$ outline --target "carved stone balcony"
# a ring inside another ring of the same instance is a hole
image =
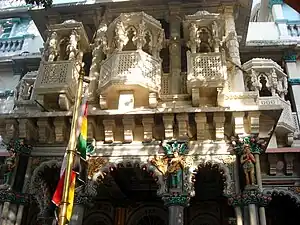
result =
[[[284,73],[282,68],[275,62],[270,59],[255,58],[243,64],[243,68],[246,73],[244,75],[245,87],[247,91],[257,91],[260,97],[275,96],[279,96],[283,99],[287,92],[288,84],[287,79],[287,75]]]
[[[72,21],[66,21],[61,24],[57,24],[50,26],[48,40],[47,40],[35,85],[34,92],[39,103],[45,106],[46,108],[55,109],[69,110],[75,98],[76,86],[79,74],[82,67],[83,54],[89,50],[89,42],[82,23],[71,20]]]
[[[77,74],[75,61],[57,61],[55,62],[41,62],[40,68],[39,70],[39,74],[36,81],[35,90],[35,94],[44,96],[44,100],[47,99],[51,105],[51,103],[57,101],[57,97],[59,97],[59,101],[65,98],[70,99],[74,99],[75,94],[76,90],[77,78]],[[60,106],[66,110],[70,106],[60,104]]]
[[[120,86],[125,85],[129,88],[130,85],[133,88],[144,88],[149,90],[149,92],[159,92],[161,85],[161,61],[142,51],[136,50],[138,51],[132,51],[120,52],[113,54],[105,61],[101,65],[99,82],[98,89],[102,94],[111,91],[111,89],[118,90]]]
[[[280,117],[276,127],[276,134],[278,134],[282,136],[287,136],[290,140],[287,141],[290,142],[294,141],[290,138],[293,138],[295,130],[296,130],[294,118],[292,113],[291,106],[290,102],[283,99],[277,96],[273,96],[271,97],[259,97],[258,101],[259,105],[265,105],[263,106],[270,105],[280,105],[283,109],[283,110]]]
[[[135,13],[128,13],[122,14],[118,17],[108,26],[105,24],[101,24],[97,32],[96,38],[94,42],[93,60],[90,74],[95,77],[99,77],[96,89],[100,97],[99,102],[101,109],[114,109],[144,107],[157,107],[157,97],[159,96],[161,87],[161,61],[159,54],[164,38],[164,32],[159,21],[148,15],[142,12]],[[124,101],[131,102],[128,108]]]
[[[195,106],[199,106],[199,102],[202,97],[207,98],[213,97],[217,95],[217,89],[221,90],[224,88],[225,82],[227,79],[227,70],[225,62],[225,56],[221,53],[217,52],[207,53],[195,53],[187,52],[187,60],[188,64],[187,71],[187,91],[192,94],[193,104]],[[208,92],[214,93],[213,96],[206,96]]]

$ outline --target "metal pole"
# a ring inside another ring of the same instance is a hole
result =
[[[83,67],[79,73],[78,84],[78,88],[77,88],[75,101],[72,119],[70,136],[68,146],[66,150],[67,158],[67,163],[65,173],[63,190],[62,199],[60,206],[58,222],[59,225],[65,225],[66,223],[66,217],[68,202],[68,193],[70,186],[70,178],[74,161],[74,157],[76,156],[76,146],[77,142],[76,137],[76,129],[79,112],[80,105],[83,91],[83,80],[84,76],[83,71]]]

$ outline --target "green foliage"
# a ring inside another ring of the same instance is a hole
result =
[[[45,9],[51,8],[53,3],[53,0],[25,0],[26,4],[41,6],[45,7]]]

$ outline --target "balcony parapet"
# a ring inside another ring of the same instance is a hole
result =
[[[115,85],[139,85],[145,88],[149,89],[150,92],[155,92],[159,93],[161,85],[161,60],[157,59],[146,53],[140,50],[135,51],[127,51],[115,53],[113,54],[106,60],[101,64],[100,75],[98,86],[98,90],[101,92],[110,86]]]
[[[161,61],[159,53],[162,48],[164,37],[164,32],[159,21],[148,15],[143,12],[135,12],[133,13],[123,13],[108,25],[102,23],[97,31],[95,40],[93,45],[94,47],[92,64],[90,74],[95,80],[99,77],[96,85],[92,80],[90,87],[93,93],[95,89],[100,96],[100,100],[99,104],[102,109],[112,109],[121,107],[123,97],[132,102],[131,107],[157,107],[157,97],[159,97],[161,86]]]
[[[261,97],[266,96],[280,96],[283,100],[287,93],[288,83],[287,76],[284,72],[282,68],[275,62],[270,59],[255,58],[243,64],[243,68],[246,73],[244,76],[245,87],[247,91],[254,91],[258,92]]]
[[[79,74],[83,64],[82,63],[84,53],[89,50],[89,42],[82,23],[73,20],[69,20],[59,24],[51,25],[49,29],[49,35],[45,47],[39,69],[38,76],[36,80],[35,88],[34,92],[39,103],[45,106],[47,106],[53,109],[58,109],[69,110],[75,99],[76,86]]]
[[[277,124],[276,131],[276,133],[284,135],[287,135],[295,132],[296,129],[294,119],[291,108],[291,105],[289,101],[285,101],[285,100],[277,96],[272,96],[270,97],[259,97],[258,100],[259,105],[267,106],[276,105],[280,105],[283,109],[283,110]]]
[[[77,69],[78,65],[75,61],[62,61],[48,62],[42,61],[39,70],[39,74],[37,78],[35,87],[34,91],[36,95],[41,95],[45,98],[49,98],[54,97],[53,101],[57,101],[55,97],[63,98],[67,98],[69,100],[74,100],[75,97],[76,87],[78,77],[78,73]],[[60,107],[66,110],[69,109],[70,105],[66,105],[60,104]]]

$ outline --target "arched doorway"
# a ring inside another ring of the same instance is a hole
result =
[[[158,186],[155,180],[147,170],[146,167],[141,166],[141,163],[137,162],[129,162],[127,161],[116,164],[110,164],[104,171],[106,175],[105,176],[102,183],[99,184],[97,188],[97,195],[93,200],[93,206],[85,209],[84,225],[111,225],[108,223],[116,224],[118,220],[122,220],[121,224],[132,225],[162,225],[167,224],[168,215],[167,211],[164,207],[162,200],[157,195]],[[103,207],[103,202],[109,202],[110,206]],[[111,218],[109,220],[103,218]]]
[[[56,207],[51,201],[53,195],[55,191],[59,178],[61,163],[55,160],[51,160],[46,162],[41,163],[34,171],[31,179],[30,188],[30,194],[32,194],[38,207],[37,211],[33,204],[30,208],[31,208],[31,212],[28,212],[29,217],[30,217],[34,220],[42,221],[45,224],[52,224],[52,220],[54,219],[54,211]],[[33,221],[27,221],[27,224],[33,224]],[[34,214],[32,213],[34,210]]]
[[[228,205],[227,199],[224,195],[224,191],[229,184],[230,176],[228,172],[228,169],[225,165],[213,162],[207,162],[199,165],[194,179],[195,197],[192,198],[190,206],[187,210],[187,224],[194,225],[223,225],[228,224],[228,217],[234,217],[234,212],[233,208]]]
[[[154,206],[148,205],[143,205],[131,213],[126,223],[126,225],[168,225],[168,215],[167,211],[162,208],[163,207],[152,205]]]
[[[298,199],[292,196],[285,193],[280,192],[278,193],[273,193],[271,202],[269,204],[266,209],[266,216],[267,224],[270,225],[295,225],[299,224],[300,206],[300,202],[298,202]]]

